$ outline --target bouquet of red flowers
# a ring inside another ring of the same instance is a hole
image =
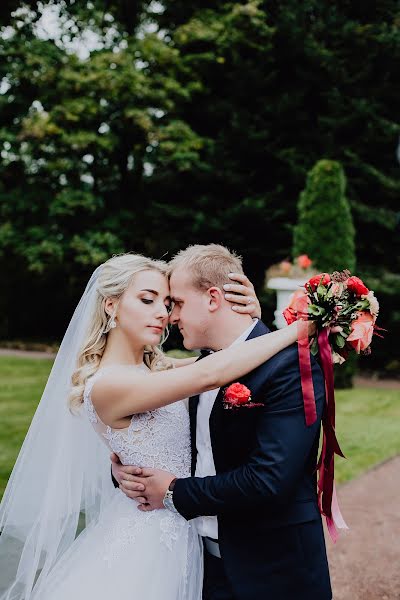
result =
[[[314,276],[305,284],[304,288],[294,293],[290,304],[283,313],[288,325],[295,321],[299,321],[299,338],[298,343],[299,361],[306,425],[310,426],[317,421],[317,416],[312,377],[307,320],[314,320],[317,324],[317,334],[311,345],[311,353],[318,354],[326,385],[326,400],[322,416],[323,436],[321,453],[318,463],[318,495],[320,511],[326,517],[328,529],[333,540],[337,539],[337,528],[347,528],[338,505],[334,483],[334,454],[344,457],[337,440],[335,430],[335,407],[333,363],[344,363],[351,351],[369,355],[372,338],[381,328],[376,326],[376,321],[379,311],[379,304],[373,292],[366,287],[362,280],[345,270],[341,272],[323,273]]]
[[[351,276],[349,271],[329,273],[322,273],[311,278],[305,285],[305,291],[300,290],[294,294],[290,305],[283,313],[288,324],[300,318],[307,318],[316,321],[319,330],[324,327],[328,329],[333,362],[341,364],[347,359],[350,352],[354,350],[359,354],[370,354],[371,350],[370,345],[374,334],[380,336],[377,332],[382,329],[376,326],[376,321],[379,311],[379,304],[373,292],[366,287],[362,280],[355,276]],[[312,354],[318,354],[318,343],[316,338],[311,347]]]

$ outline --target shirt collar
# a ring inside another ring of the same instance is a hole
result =
[[[233,346],[240,343],[241,342],[245,341],[259,321],[259,319],[255,318],[252,323],[239,337],[234,340],[230,346]]]

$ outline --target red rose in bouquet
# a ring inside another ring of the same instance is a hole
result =
[[[313,276],[306,284],[306,288],[308,285],[311,287],[312,291],[316,290],[319,284],[326,286],[331,280],[331,278],[329,274],[325,273],[320,273],[320,274]]]
[[[347,283],[346,281],[348,290],[354,292],[357,296],[366,295],[369,293],[369,290],[365,285],[361,279],[355,276],[353,276],[348,278]]]

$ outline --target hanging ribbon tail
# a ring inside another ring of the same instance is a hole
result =
[[[336,486],[334,485],[333,491],[332,506],[332,516],[335,524],[337,528],[345,530],[348,530],[349,528],[344,519],[339,506],[337,496],[336,490]]]
[[[320,511],[326,518],[327,525],[329,533],[334,543],[338,540],[338,533],[337,529],[348,529],[340,510],[337,498],[334,481],[334,455],[337,454],[344,457],[337,440],[335,430],[335,404],[333,367],[331,350],[328,338],[328,332],[325,327],[318,335],[318,340],[321,364],[325,379],[326,389],[326,402],[322,419],[323,433],[323,440],[321,454],[318,463],[318,470],[319,474],[318,483],[318,500]]]
[[[307,320],[298,320],[298,345],[299,363],[301,383],[304,406],[306,426],[312,426],[317,420],[317,415],[314,391],[309,344],[308,325]],[[297,302],[297,312],[307,317],[307,312],[308,308],[306,296],[301,296]]]

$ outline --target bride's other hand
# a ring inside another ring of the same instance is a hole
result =
[[[317,326],[315,321],[309,320],[308,323],[308,334],[310,338],[314,338],[317,333]]]
[[[232,303],[232,310],[242,314],[249,314],[254,318],[261,318],[261,307],[253,285],[246,275],[239,273],[230,273],[229,277],[232,281],[224,285],[225,299]]]
[[[114,478],[119,484],[121,489],[126,493],[124,489],[123,490],[124,481],[129,480],[130,476],[133,475],[140,476],[142,472],[142,469],[138,467],[132,465],[128,466],[122,465],[119,458],[117,454],[113,453],[110,456],[112,467],[112,474]]]

